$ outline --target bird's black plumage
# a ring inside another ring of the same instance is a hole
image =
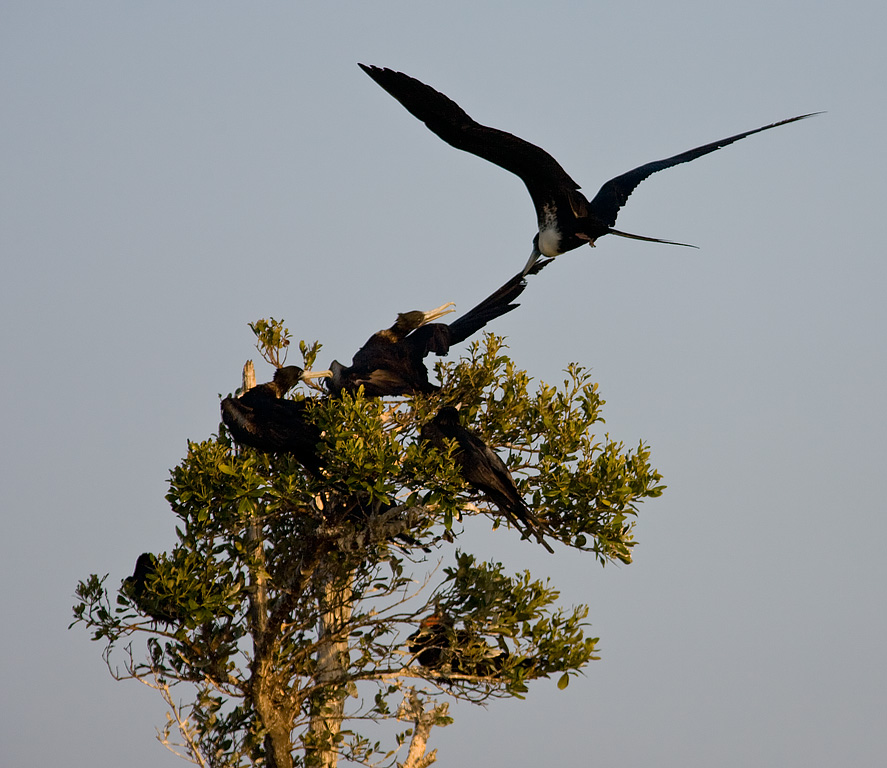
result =
[[[307,400],[291,400],[283,398],[287,392],[304,378],[322,375],[327,372],[306,372],[296,366],[287,366],[276,369],[273,381],[250,388],[239,397],[227,397],[221,401],[222,419],[236,442],[267,452],[292,454],[302,465],[316,474],[321,470],[322,463],[317,454],[317,445],[321,439],[321,432],[307,417]]]
[[[152,553],[143,553],[138,557],[133,575],[124,579],[123,584],[124,589],[138,608],[154,620],[169,624],[175,623],[183,619],[179,612],[175,610],[175,606],[166,605],[148,592],[147,585],[148,578],[156,574],[156,559]]]
[[[526,287],[525,275],[517,274],[491,295],[464,315],[449,324],[431,322],[452,311],[448,303],[428,312],[414,311],[400,314],[396,323],[389,328],[375,333],[353,357],[351,366],[346,367],[334,360],[330,367],[331,375],[327,382],[328,387],[334,395],[344,391],[356,391],[362,384],[366,395],[374,397],[394,396],[435,391],[439,388],[430,383],[424,359],[431,353],[441,356],[447,354],[451,346],[466,340],[492,320],[520,306],[514,303]],[[549,264],[548,260],[538,262],[529,273],[536,273]]]
[[[580,187],[551,155],[539,147],[509,133],[479,124],[451,99],[416,79],[395,70],[359,64],[363,70],[434,133],[452,146],[483,158],[519,176],[526,185],[536,209],[539,231],[535,238],[528,268],[542,255],[553,257],[587,243],[593,246],[596,239],[606,234],[614,234],[635,239],[679,245],[687,244],[630,234],[613,229],[618,213],[636,187],[653,173],[700,157],[753,134],[803,119],[818,113],[812,113],[793,117],[709,143],[658,161],[649,162],[606,182],[590,202],[580,191]]]
[[[483,640],[466,629],[455,629],[450,618],[439,613],[425,617],[420,623],[419,629],[408,637],[408,647],[418,664],[427,669],[446,674],[457,674],[489,677],[499,673],[509,658],[509,654],[504,649],[486,644]]]
[[[156,572],[154,556],[150,553],[143,553],[138,557],[133,574],[125,579],[124,583],[131,595],[135,598],[141,597],[144,593],[148,576]]]
[[[414,654],[416,662],[425,668],[438,669],[443,665],[445,651],[449,648],[450,642],[447,637],[447,625],[437,613],[422,619],[418,629],[408,637],[408,646],[410,653]]]
[[[441,451],[446,451],[446,440],[454,440],[459,447],[453,454],[459,466],[461,475],[467,483],[488,497],[514,526],[524,531],[524,536],[531,534],[550,552],[554,552],[542,536],[542,524],[527,505],[518,490],[509,469],[498,455],[481,439],[461,424],[458,411],[454,407],[447,406],[440,409],[436,416],[422,428],[421,439],[428,442]]]

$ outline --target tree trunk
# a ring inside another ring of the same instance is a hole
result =
[[[269,605],[266,581],[264,574],[265,566],[264,544],[260,524],[255,520],[256,514],[253,509],[253,518],[247,530],[247,538],[252,551],[253,565],[251,576],[250,622],[253,641],[254,656],[251,680],[251,691],[253,704],[266,730],[264,742],[267,768],[293,768],[292,745],[293,711],[289,708],[282,708],[277,701],[280,693],[274,672],[273,653],[276,643],[268,634]],[[243,367],[243,393],[256,385],[253,362],[249,359]]]
[[[315,681],[319,692],[314,696],[306,748],[306,765],[316,768],[336,768],[340,744],[338,739],[343,721],[347,674],[350,663],[347,626],[351,618],[352,606],[351,574],[324,570],[318,572],[316,584],[320,621]]]

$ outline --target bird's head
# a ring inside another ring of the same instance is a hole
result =
[[[343,373],[347,367],[335,359],[330,364],[330,370],[324,373],[329,373],[326,383],[327,390],[336,395],[344,387],[344,377]]]
[[[435,321],[444,316],[455,311],[455,302],[448,302],[439,307],[426,311],[416,310],[398,314],[397,320],[392,329],[404,334]]]
[[[273,378],[273,383],[278,397],[282,397],[302,379],[304,373],[303,369],[297,366],[285,366],[276,369]]]
[[[135,567],[132,579],[143,584],[147,576],[151,573],[155,571],[155,559],[153,554],[149,553],[142,553],[138,558]]]
[[[314,378],[323,378],[332,376],[332,370],[316,371],[306,371],[297,366],[285,366],[276,369],[273,380],[273,385],[276,391],[277,397],[281,398],[300,381],[307,381]]]
[[[153,554],[149,553],[143,553],[138,557],[134,571],[132,575],[123,580],[126,590],[131,596],[138,597],[143,593],[147,577],[156,571],[155,559]]]
[[[420,622],[420,628],[427,631],[445,631],[448,627],[452,627],[453,623],[453,619],[438,609],[435,613],[423,618]]]
[[[432,420],[436,425],[460,425],[461,423],[458,409],[452,406],[443,406],[438,412]]]

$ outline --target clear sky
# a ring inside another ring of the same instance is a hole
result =
[[[456,723],[431,735],[442,765],[787,766],[879,765],[887,753],[885,637],[885,319],[885,68],[883,3],[742,2],[339,2],[5,2],[0,3],[0,310],[5,410],[0,451],[3,706],[0,735],[5,764],[148,768],[180,764],[152,738],[163,704],[138,683],[113,683],[86,632],[67,629],[76,581],[96,571],[117,585],[143,550],[162,551],[175,544],[174,519],[164,500],[167,472],[184,455],[187,439],[203,439],[218,429],[218,395],[236,388],[244,359],[255,356],[248,321],[283,316],[297,337],[324,342],[319,363],[344,360],[398,312],[454,301],[467,310],[525,264],[536,225],[529,197],[517,177],[439,141],[358,69],[358,61],[404,70],[450,95],[477,119],[545,146],[592,195],[603,181],[645,162],[795,114],[828,109],[827,114],[757,136],[649,179],[635,192],[618,221],[626,231],[697,244],[695,250],[610,238],[559,257],[525,292],[520,309],[492,325],[533,378],[554,381],[572,360],[590,366],[604,396],[608,432],[632,446],[645,439],[669,489],[641,509],[635,564],[606,568],[561,547],[554,557],[512,535],[477,531],[477,553],[560,584],[565,604],[587,603],[603,657],[561,693],[553,681],[533,682],[527,701],[455,706]]]

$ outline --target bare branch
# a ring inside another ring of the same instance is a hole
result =
[[[396,716],[400,720],[412,721],[414,725],[408,753],[406,760],[398,765],[402,768],[426,768],[436,761],[436,749],[426,754],[426,748],[431,728],[435,725],[446,725],[448,718],[448,703],[436,704],[430,711],[425,711],[425,704],[414,689],[410,688],[401,704]]]

